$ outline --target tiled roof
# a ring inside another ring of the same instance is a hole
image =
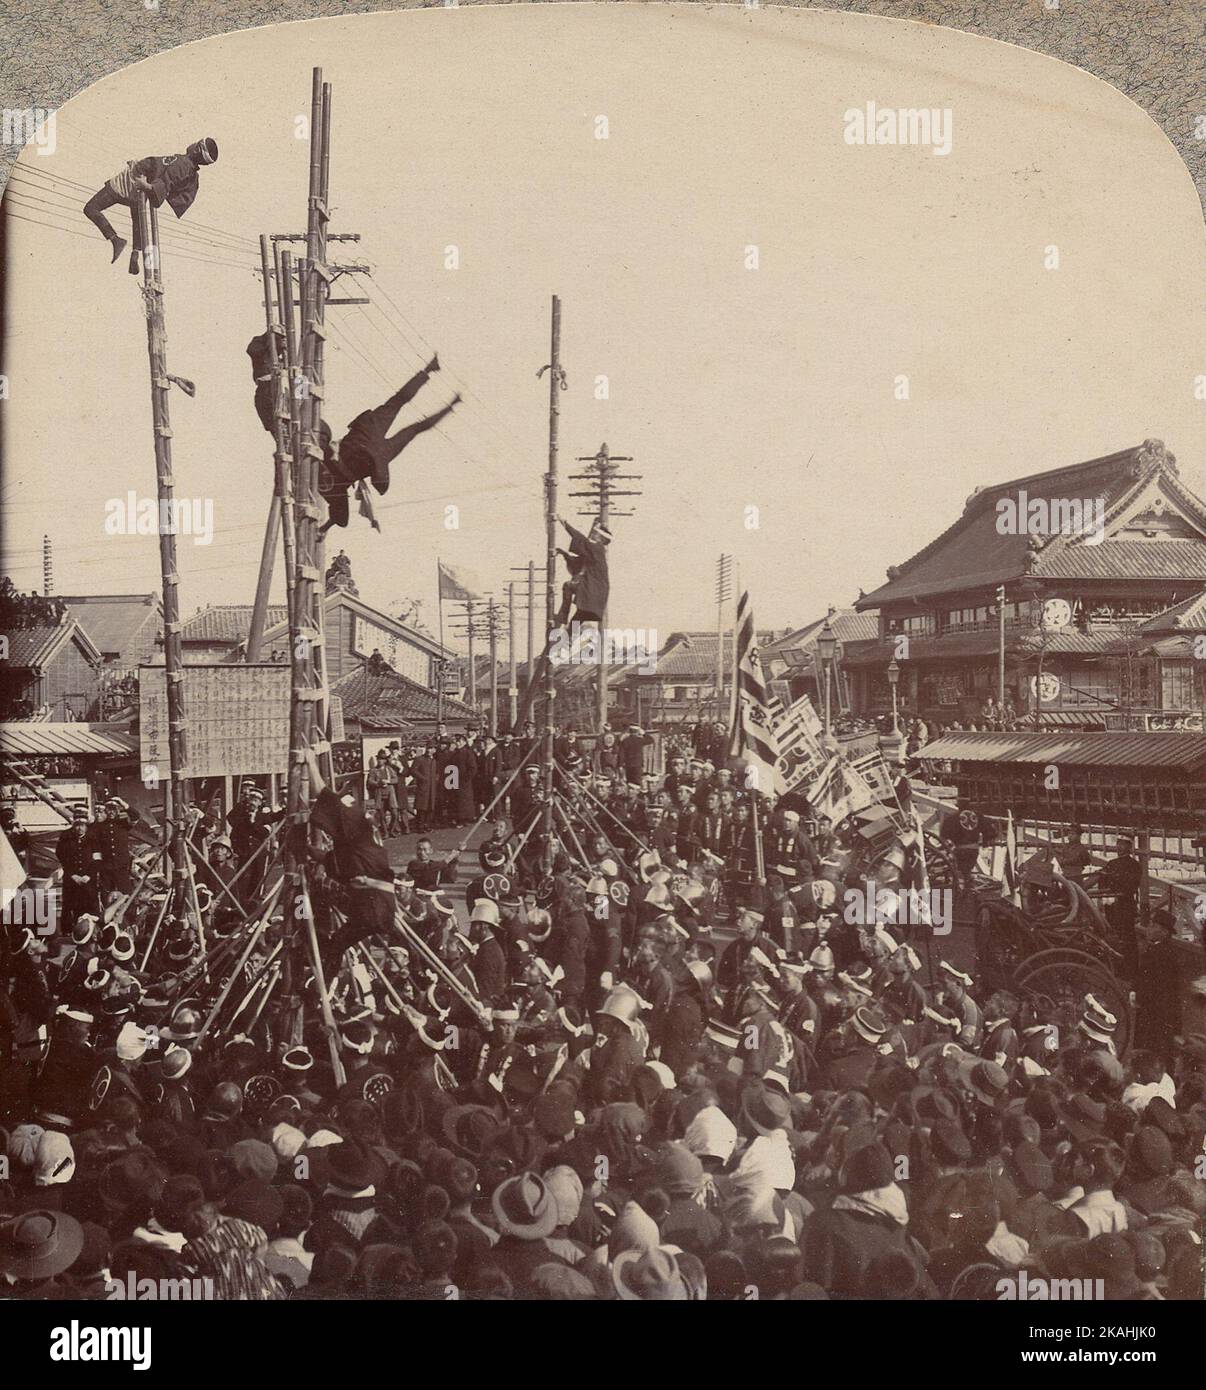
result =
[[[1206,631],[1206,588],[1192,596],[1147,620],[1140,629],[1144,634],[1174,632]]]
[[[0,723],[0,754],[13,758],[44,755],[73,756],[92,754],[111,756],[126,755],[137,747],[133,738],[82,723],[70,722],[31,722],[13,721]]]
[[[46,652],[61,635],[63,630],[61,626],[41,626],[15,629],[4,634],[8,640],[8,655],[6,664],[12,667],[26,668],[38,665]]]
[[[956,521],[909,560],[895,568],[888,582],[856,603],[861,610],[919,597],[987,587],[1031,573],[1036,579],[1101,578],[1206,578],[1206,542],[1178,539],[1145,541],[1111,540],[1088,547],[1072,536],[1055,535],[1033,556],[1028,534],[1001,534],[997,528],[996,502],[1024,491],[1030,500],[1102,502],[1108,522],[1156,476],[1190,513],[1206,522],[1206,505],[1179,482],[1174,461],[1157,440],[1109,456],[977,489]]]
[[[859,611],[852,607],[839,609],[774,641],[765,644],[762,650],[764,658],[775,655],[784,657],[790,665],[810,664],[812,654],[815,650],[817,639],[824,627],[827,618],[835,636],[842,644],[872,640],[878,636],[879,620],[878,610]],[[788,653],[796,654],[788,658]]]
[[[147,594],[63,596],[69,610],[102,654],[120,653],[125,650],[150,615],[158,616],[158,596],[152,592]]]
[[[1086,766],[1163,767],[1185,769],[1206,769],[1206,734],[1189,733],[1091,732],[1073,733],[1043,732],[956,732],[942,736],[922,749],[920,757],[982,762],[1055,764],[1063,767]]]
[[[1094,547],[1080,545],[1050,547],[1050,558],[1045,550],[1035,573],[1039,578],[1168,579],[1206,579],[1206,543],[1187,539],[1173,539],[1158,541],[1125,541],[1109,539]]]
[[[182,622],[180,639],[185,642],[239,643],[245,639],[250,627],[252,605],[217,605],[208,607]],[[287,619],[287,607],[283,605],[268,605],[265,623],[266,629]]]
[[[437,718],[439,703],[437,693],[393,671],[373,675],[366,667],[348,673],[332,685],[331,693],[342,701],[345,721],[356,721],[372,727],[395,727],[399,722],[433,722]],[[446,695],[443,699],[443,714],[450,723],[477,719],[476,713],[470,707]]]
[[[986,630],[974,632],[954,632],[931,638],[909,637],[909,660],[955,658],[996,655],[1000,639],[995,631]],[[1103,629],[1085,634],[1074,628],[1047,633],[1042,649],[1050,654],[1073,654],[1098,655],[1127,650],[1132,641],[1113,629]],[[847,655],[845,664],[857,666],[887,664],[896,652],[894,639],[862,645]],[[1012,655],[1031,647],[1036,653],[1039,647],[1031,629],[1006,629],[1006,651]]]
[[[671,633],[656,658],[656,669],[652,674],[658,679],[685,680],[697,682],[714,682],[717,664],[718,634],[713,631],[683,631]],[[732,665],[734,636],[731,630],[723,634],[723,655],[726,673]],[[759,647],[763,648],[775,640],[775,630],[762,630],[755,634]],[[633,674],[646,674],[635,668]]]

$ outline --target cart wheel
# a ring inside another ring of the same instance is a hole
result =
[[[369,1103],[375,1104],[379,1102],[394,1089],[395,1082],[392,1076],[385,1072],[372,1074],[364,1083],[362,1087],[362,1098]]]
[[[281,1084],[276,1077],[268,1073],[261,1073],[252,1076],[244,1084],[243,1091],[245,1099],[255,1107],[262,1107],[270,1103],[281,1091]]]
[[[1039,953],[1023,963],[1014,975],[1015,989],[1022,995],[1047,999],[1053,1005],[1079,1017],[1086,994],[1093,993],[1118,1020],[1114,1041],[1118,1057],[1124,1057],[1129,1049],[1133,1034],[1133,1018],[1127,990],[1097,959],[1083,952],[1071,950],[1052,950]]]

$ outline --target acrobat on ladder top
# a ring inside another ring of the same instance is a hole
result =
[[[128,243],[118,235],[105,214],[106,209],[121,204],[131,211],[133,246],[128,267],[130,273],[136,275],[140,272],[139,255],[142,250],[139,220],[135,213],[137,196],[144,193],[156,209],[167,202],[179,219],[191,207],[199,188],[199,168],[217,162],[218,148],[215,138],[206,137],[189,145],[185,153],[163,156],[150,156],[130,161],[87,201],[83,211],[113,247],[112,262],[116,262]]]

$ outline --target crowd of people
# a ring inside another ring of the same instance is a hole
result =
[[[205,941],[157,874],[132,901],[121,843],[78,851],[99,890],[56,936],[10,924],[0,959],[0,1111],[7,1176],[0,1184],[0,1297],[102,1299],[139,1281],[200,1281],[207,1297],[243,1299],[997,1299],[1017,1297],[1018,1280],[1082,1280],[1102,1299],[1201,1299],[1206,1182],[1206,1032],[1189,1031],[1134,1051],[1118,1045],[1127,1025],[1098,998],[1022,999],[997,986],[878,894],[871,914],[850,913],[846,890],[865,881],[867,854],[852,822],[830,826],[800,797],[754,805],[725,765],[680,753],[655,780],[620,751],[615,772],[579,758],[570,733],[560,736],[551,815],[542,770],[522,740],[518,774],[469,866],[420,837],[403,863],[391,859],[379,783],[366,796],[327,785],[313,756],[310,824],[292,828],[250,787],[225,828],[206,833]],[[271,987],[280,956],[298,936],[293,911],[275,910],[258,940],[249,935],[278,839],[305,862],[313,931],[335,1025],[325,1029],[311,983],[300,1033],[292,997]],[[900,893],[917,880],[917,842],[902,819],[896,841]],[[943,834],[958,865],[972,848],[957,815]],[[87,823],[67,843],[100,840]]]
[[[4,576],[0,581],[0,631],[18,630],[58,626],[68,613],[68,606],[63,598],[43,595],[34,590],[26,594],[17,589],[10,577]]]

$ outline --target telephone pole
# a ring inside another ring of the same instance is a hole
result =
[[[466,612],[468,627],[468,702],[476,715],[477,709],[477,694],[476,671],[474,637],[474,600],[470,597],[466,602]]]
[[[589,464],[585,471],[571,476],[572,481],[586,483],[586,489],[570,493],[573,497],[590,499],[595,505],[592,510],[580,510],[578,514],[593,517],[601,527],[608,528],[613,517],[621,516],[630,517],[634,512],[614,512],[611,504],[613,497],[639,497],[640,490],[616,488],[616,482],[639,481],[642,475],[619,473],[619,464],[635,461],[629,456],[612,456],[605,441],[594,456],[579,457],[577,461]],[[597,733],[606,732],[608,721],[607,708],[606,611],[600,615],[596,717]]]
[[[550,642],[555,620],[557,496],[557,476],[559,441],[559,393],[567,389],[566,376],[560,362],[561,327],[561,301],[555,294],[551,303],[550,361],[537,374],[549,373],[549,423],[548,470],[545,477],[546,553],[546,604],[545,646]],[[544,873],[551,873],[554,857],[552,826],[553,792],[555,673],[553,663],[545,655],[544,664],[544,703],[542,711],[543,776],[542,845]]]
[[[543,597],[538,591],[538,584],[543,582],[536,579],[536,563],[530,560],[526,565],[510,567],[513,572],[525,575],[527,579],[526,608],[526,677],[527,687],[531,687],[535,674],[534,662],[536,654],[534,638],[535,630],[535,616],[537,608]],[[525,691],[524,705],[531,706],[531,696]],[[518,717],[518,705],[512,712],[512,724]]]
[[[490,674],[490,736],[496,739],[498,728],[497,642],[499,617],[495,600],[491,597],[488,602],[488,623]]]
[[[508,588],[508,722],[508,728],[514,733],[518,697],[515,646],[515,614],[514,581],[508,581]]]

